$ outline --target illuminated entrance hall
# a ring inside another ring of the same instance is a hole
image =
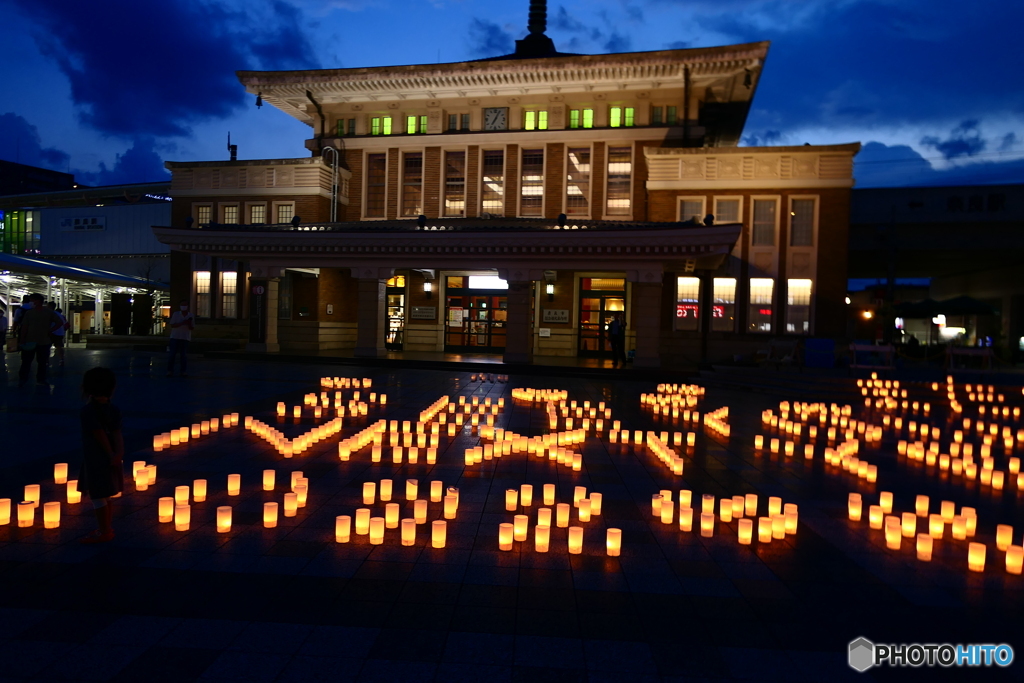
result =
[[[832,379],[796,393],[780,385],[773,394],[685,382],[597,381],[556,375],[523,377],[457,372],[197,360],[187,382],[164,379],[159,356],[102,350],[70,358],[52,393],[10,393],[5,434],[10,448],[0,471],[0,497],[15,501],[0,534],[0,621],[5,675],[15,680],[614,680],[843,680],[855,675],[847,664],[847,643],[862,636],[874,642],[1002,643],[1024,600],[1019,570],[1021,523],[1006,503],[1017,496],[1021,387],[987,385]],[[73,431],[81,371],[96,364],[114,368],[120,384],[114,401],[125,412],[126,494],[116,501],[113,543],[85,548],[76,542],[95,525],[87,501],[68,503],[68,486],[55,482],[55,463],[68,463],[69,479],[77,472],[77,446],[57,440],[42,448],[27,446],[38,429]],[[19,501],[34,498],[39,493],[31,525],[19,527]]]

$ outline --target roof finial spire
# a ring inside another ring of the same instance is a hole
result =
[[[528,27],[530,34],[544,34],[546,30],[546,17],[547,15],[546,0],[531,0],[529,12]]]

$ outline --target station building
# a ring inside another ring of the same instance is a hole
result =
[[[767,42],[706,48],[598,55],[559,54],[544,32],[543,2],[531,7],[530,32],[513,54],[471,62],[282,72],[238,72],[246,92],[311,126],[302,158],[240,161],[171,162],[171,224],[153,228],[158,239],[171,248],[171,299],[190,298],[200,319],[197,335],[237,337],[256,350],[306,352],[336,349],[372,357],[399,350],[499,354],[508,362],[529,362],[535,356],[607,356],[611,349],[605,329],[614,314],[625,316],[628,347],[637,366],[682,365],[753,353],[777,336],[844,336],[848,229],[855,144],[757,148],[737,146],[769,47]]]

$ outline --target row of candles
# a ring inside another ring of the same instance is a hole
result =
[[[197,439],[219,431],[221,426],[227,428],[237,426],[239,419],[239,413],[225,414],[221,419],[216,417],[193,424],[189,427],[182,427],[166,432],[154,435],[152,445],[154,451],[159,452],[170,447],[188,443],[190,439]]]
[[[203,479],[196,479],[191,486],[175,486],[174,497],[159,497],[158,502],[158,520],[162,523],[173,523],[176,531],[189,531],[191,523],[191,503],[205,502],[207,495],[207,481]],[[301,471],[291,472],[291,491],[284,493],[282,505],[275,501],[265,502],[263,508],[263,524],[265,528],[277,527],[279,511],[286,517],[295,517],[299,508],[305,507],[308,499],[308,480]],[[230,532],[232,524],[232,506],[217,506],[216,529],[221,533]],[[231,496],[240,495],[241,474],[230,474],[228,478],[227,494]],[[275,489],[276,470],[264,470],[262,481],[264,491],[271,491]]]
[[[567,390],[549,389],[517,388],[513,388],[511,394],[513,399],[534,403],[541,402],[557,402],[567,400],[568,394]]]
[[[569,554],[582,554],[584,527],[570,524],[571,511],[574,506],[577,511],[577,518],[580,523],[590,522],[593,516],[601,516],[603,500],[602,494],[592,491],[588,497],[586,486],[574,486],[572,503],[556,503],[556,488],[554,484],[544,484],[541,489],[543,505],[552,507],[539,507],[537,511],[537,522],[534,528],[534,550],[542,553],[549,552],[552,526],[568,529],[567,543]],[[499,523],[499,550],[512,551],[515,542],[528,541],[530,519],[528,514],[518,514],[513,516],[513,523]],[[524,484],[517,489],[507,489],[505,493],[505,510],[511,512],[533,507],[534,485]],[[619,556],[621,548],[621,529],[609,529],[606,535],[606,553],[611,556]]]
[[[781,497],[768,497],[768,516],[757,518],[758,498],[757,494],[745,494],[719,499],[717,518],[726,523],[736,520],[739,544],[751,545],[754,534],[754,519],[757,519],[757,537],[759,542],[769,543],[774,539],[779,540],[796,533],[799,519],[798,505],[791,503],[783,504]],[[671,490],[663,490],[652,496],[652,514],[664,524],[672,524],[676,518],[681,531],[692,532],[694,517],[694,511],[692,507],[692,490],[682,490],[678,491],[678,516],[676,516],[676,504]],[[716,497],[706,493],[701,499],[701,511],[699,519],[700,534],[704,537],[713,537],[716,518]]]
[[[383,544],[385,529],[400,528],[402,545],[411,546],[416,544],[417,526],[427,523],[428,501],[419,497],[418,479],[408,479],[405,483],[406,500],[413,503],[413,518],[401,518],[401,505],[385,501],[391,501],[393,484],[391,479],[382,479],[379,484],[379,499],[386,503],[384,516],[373,516],[370,507],[357,508],[354,516],[344,515],[336,517],[336,541],[340,543],[350,542],[353,529],[357,535],[367,535],[372,546]],[[460,494],[455,486],[444,488],[442,481],[430,481],[430,502],[441,502],[443,519],[431,521],[431,545],[435,548],[445,548],[447,532],[447,520],[456,519]],[[374,505],[378,496],[378,483],[366,481],[363,485],[363,505]]]
[[[528,524],[528,517],[524,515],[516,515],[513,523],[500,523],[498,533],[498,543],[500,551],[511,551],[514,547],[514,542],[520,542],[527,541],[529,533]],[[551,524],[536,524],[534,528],[534,551],[541,553],[549,553],[551,538]],[[567,525],[567,549],[570,554],[583,554],[584,527],[575,525]],[[607,555],[615,557],[621,555],[622,539],[622,530],[618,528],[608,528],[606,532],[606,541],[605,545]]]
[[[492,383],[497,382],[504,383],[508,382],[509,376],[503,374],[475,373],[470,376],[470,382],[484,382],[488,381]]]
[[[372,387],[373,383],[372,378],[321,377],[320,382],[320,386],[327,389],[335,388],[338,389],[362,388],[367,389]]]
[[[915,500],[915,512],[905,512],[900,515],[892,514],[892,492],[881,492],[878,504],[869,506],[868,515],[870,529],[884,529],[887,549],[900,550],[903,538],[916,538],[916,553],[919,560],[928,561],[932,559],[934,541],[944,539],[946,525],[950,527],[950,534],[953,540],[965,540],[975,536],[977,527],[977,512],[972,508],[964,506],[957,516],[954,501],[942,501],[939,513],[930,513],[930,501],[927,495],[918,495]],[[996,525],[996,548],[1005,552],[1005,565],[1008,573],[1020,575],[1024,569],[1024,544],[1017,546],[1012,544],[1013,529],[1012,525]],[[968,567],[970,571],[983,572],[986,560],[986,544],[971,542],[968,547]],[[853,521],[861,521],[863,516],[863,499],[861,493],[851,492],[848,498],[848,516]],[[919,517],[926,526],[926,531],[918,532]]]
[[[49,529],[59,528],[61,515],[61,506],[60,501],[50,501],[43,503],[41,484],[29,484],[24,486],[23,500],[18,502],[15,510],[12,499],[8,498],[0,498],[0,526],[9,525],[12,521],[12,515],[16,514],[17,526],[26,528],[31,527],[35,524],[35,515],[38,508],[42,507],[44,528]],[[68,480],[68,463],[54,463],[54,484],[66,486],[66,499],[68,504],[80,504],[83,495],[77,488],[78,480]]]
[[[727,405],[713,411],[705,413],[704,422],[705,429],[714,433],[721,437],[728,439],[731,433],[731,428],[728,422],[729,409]]]
[[[312,446],[339,433],[343,426],[343,418],[337,417],[313,428],[305,434],[299,436],[294,439],[287,438],[278,430],[251,416],[246,416],[244,420],[245,428],[268,441],[283,457],[288,458],[301,454]]]

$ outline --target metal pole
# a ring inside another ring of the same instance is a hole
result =
[[[338,180],[338,169],[339,157],[338,150],[332,146],[323,147],[321,154],[325,161],[326,161],[330,155],[332,162],[332,178],[331,205],[330,222],[337,222],[337,202]]]

